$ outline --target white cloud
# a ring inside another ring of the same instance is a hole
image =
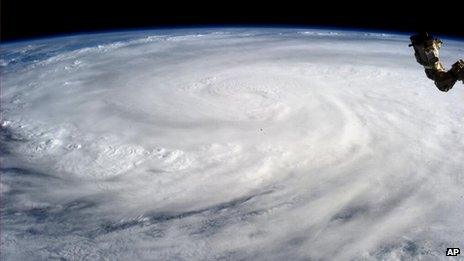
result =
[[[384,40],[361,33],[310,31],[263,31],[238,30],[157,36],[152,32],[137,33],[133,38],[109,34],[83,38],[82,47],[64,51],[67,42],[59,38],[26,47],[7,45],[1,61],[5,73],[2,77],[2,183],[3,213],[2,224],[3,256],[9,259],[29,259],[58,257],[92,259],[104,256],[109,259],[251,259],[255,260],[312,259],[342,260],[347,259],[443,258],[444,248],[464,245],[464,234],[459,230],[462,213],[464,141],[462,87],[441,95],[416,64],[405,37],[391,35]]]

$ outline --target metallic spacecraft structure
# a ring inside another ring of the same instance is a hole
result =
[[[444,68],[439,58],[439,50],[442,44],[440,40],[431,36],[426,33],[420,33],[410,37],[411,43],[409,46],[413,46],[417,62],[423,66],[427,77],[435,82],[435,84],[439,90],[445,92],[451,89],[457,81],[464,81],[464,61],[461,59],[452,65],[451,69],[447,71]]]

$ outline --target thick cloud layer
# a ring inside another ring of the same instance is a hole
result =
[[[406,36],[345,32],[251,29],[247,30],[159,31],[77,36],[1,46],[2,90],[1,166],[2,216],[1,221],[2,257],[11,260],[34,260],[48,258],[130,260],[146,259],[169,260],[247,259],[252,260],[315,260],[443,258],[446,247],[464,247],[462,220],[464,216],[464,88],[458,85],[447,94],[440,93],[415,61]],[[448,65],[463,54],[464,43],[448,40],[441,54]]]

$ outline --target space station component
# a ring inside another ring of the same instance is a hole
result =
[[[434,81],[438,89],[445,92],[451,89],[457,81],[461,80],[464,84],[464,61],[461,59],[452,65],[451,69],[447,71],[444,68],[439,58],[439,49],[441,48],[442,42],[437,38],[432,37],[426,33],[420,33],[410,37],[411,42],[410,46],[414,47],[415,57],[418,63],[422,65],[425,69],[426,76],[430,79]]]

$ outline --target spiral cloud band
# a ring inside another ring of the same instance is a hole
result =
[[[446,247],[464,246],[464,89],[460,85],[445,95],[436,90],[415,61],[406,35],[340,31],[274,29],[261,28],[148,31],[72,36],[3,45],[1,57],[2,114],[1,131],[1,220],[2,260],[38,260],[48,258],[122,260],[388,260],[419,258],[444,259]],[[464,52],[464,42],[448,40],[441,54],[447,65]]]

